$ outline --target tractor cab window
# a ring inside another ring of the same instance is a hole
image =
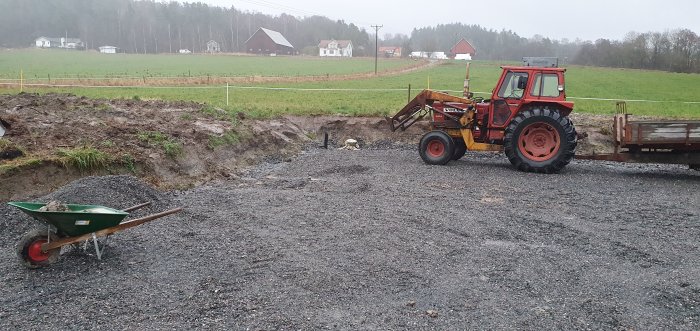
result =
[[[560,94],[559,85],[559,79],[557,74],[545,74],[537,73],[535,76],[534,83],[530,94],[533,96],[550,97],[558,97]]]
[[[527,84],[528,74],[520,72],[508,72],[505,77],[503,83],[498,92],[498,96],[502,98],[518,99],[522,98]]]

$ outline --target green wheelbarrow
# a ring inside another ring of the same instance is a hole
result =
[[[31,268],[44,267],[59,260],[61,247],[82,242],[87,243],[92,238],[98,259],[101,259],[102,251],[99,246],[97,238],[110,235],[123,230],[175,213],[180,212],[183,208],[177,208],[136,219],[124,221],[131,211],[150,205],[150,202],[145,203],[122,210],[118,210],[98,205],[88,205],[70,204],[62,205],[68,210],[60,211],[46,211],[41,208],[47,205],[43,203],[21,202],[9,202],[8,204],[18,208],[35,219],[47,224],[47,228],[40,228],[31,230],[23,235],[22,239],[17,243],[17,252],[19,257],[25,265]]]

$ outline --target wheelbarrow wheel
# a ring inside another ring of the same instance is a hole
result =
[[[38,268],[46,266],[56,262],[59,258],[60,250],[56,249],[46,252],[42,252],[41,245],[45,242],[58,240],[58,237],[52,233],[50,235],[46,229],[37,228],[25,233],[18,243],[17,246],[17,254],[21,261],[29,268]]]

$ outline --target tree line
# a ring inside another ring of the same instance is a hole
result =
[[[599,39],[594,42],[588,42],[581,45],[574,62],[578,64],[600,66],[659,70],[689,73],[700,73],[700,37],[692,31],[687,29],[682,29],[670,32],[628,33],[623,41],[613,41],[605,39]]]
[[[524,38],[511,31],[488,30],[477,25],[467,25],[456,23],[416,29],[409,36],[389,36],[408,50],[435,51],[447,51],[464,36],[475,47],[477,59],[519,61],[522,57],[537,56],[557,57],[563,62],[583,65],[656,70],[690,73],[700,73],[700,36],[688,29],[681,29],[673,31],[639,33],[631,32],[621,41],[599,39],[594,42],[577,40],[555,40],[537,35],[530,38]]]
[[[245,42],[260,26],[280,32],[300,51],[307,46],[315,46],[323,39],[351,39],[355,45],[358,55],[364,55],[363,51],[370,48],[369,33],[355,25],[318,16],[299,18],[285,14],[274,16],[240,10],[234,7],[225,8],[199,3],[188,3],[123,0],[2,0],[0,7],[0,47],[30,47],[38,36],[80,38],[90,50],[104,45],[117,46],[120,52],[133,53],[157,53],[176,52],[180,49],[188,49],[194,52],[205,52],[208,40],[216,40],[224,52],[245,52]]]
[[[436,25],[435,27],[426,27],[414,29],[404,46],[409,50],[432,52],[433,51],[449,51],[460,39],[465,38],[476,50],[476,58],[487,60],[520,60],[524,57],[537,56],[558,57],[562,59],[575,57],[578,48],[576,44],[566,41],[559,41],[537,35],[531,38],[525,38],[510,30],[503,30],[499,31],[482,27],[478,25],[470,25],[458,23]]]
[[[151,0],[4,0],[0,4],[0,48],[30,47],[36,38],[43,36],[80,38],[90,50],[104,45],[117,46],[122,53],[164,53],[187,49],[193,52],[204,52],[208,40],[217,40],[223,52],[245,52],[245,42],[260,26],[281,32],[295,47],[297,51],[311,55],[318,54],[317,44],[323,39],[352,40],[354,56],[374,56],[375,39],[372,33],[351,23],[319,16],[301,17],[284,14],[274,16],[239,10],[233,6],[226,8],[211,6],[201,3],[158,2]],[[681,72],[700,72],[700,37],[692,31],[685,29],[667,32],[630,33],[621,41],[599,39],[594,42],[556,40],[537,35],[527,39],[510,30],[494,30],[475,25],[454,23],[414,29],[410,35],[384,35],[379,46],[398,46],[403,48],[403,55],[408,56],[411,51],[447,51],[463,37],[477,49],[476,59],[517,61],[526,56],[556,56],[564,63],[600,66],[652,69]]]

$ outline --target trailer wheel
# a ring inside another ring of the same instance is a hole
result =
[[[455,148],[454,149],[454,153],[452,159],[453,160],[458,160],[462,158],[465,154],[467,148],[465,143],[463,139],[459,138],[453,138]]]
[[[435,130],[427,133],[421,138],[419,146],[419,154],[425,163],[433,165],[445,165],[453,158],[455,147],[453,139],[446,133],[443,131]]]
[[[46,252],[41,252],[41,245],[49,241],[49,235],[46,228],[37,228],[39,229],[34,229],[24,234],[17,244],[17,254],[21,261],[29,268],[38,268],[46,266],[56,262],[59,258],[60,249],[56,249]],[[58,240],[57,236],[51,233],[50,238],[51,241]]]
[[[504,136],[504,151],[510,161],[518,170],[530,172],[547,173],[555,173],[564,168],[573,159],[577,142],[577,136],[573,123],[566,117],[561,115],[558,110],[543,107],[525,110],[516,116],[509,125]]]

